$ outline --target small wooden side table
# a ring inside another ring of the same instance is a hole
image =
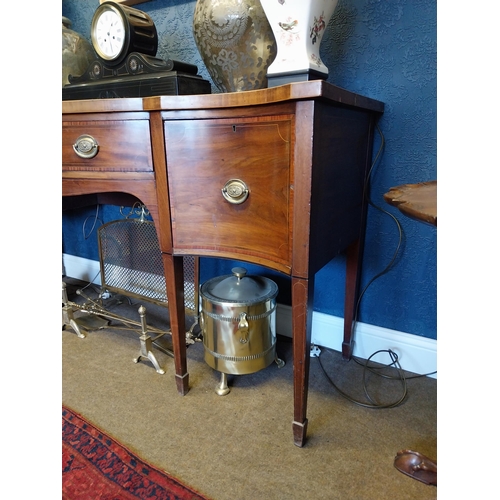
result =
[[[437,181],[431,181],[414,184],[407,184],[393,187],[384,195],[384,199],[387,203],[396,207],[405,215],[411,218],[433,225],[437,227]]]
[[[437,181],[431,181],[414,184],[407,184],[391,188],[384,196],[384,199],[387,203],[396,207],[405,215],[416,220],[433,225],[437,227]],[[429,485],[437,486],[437,462],[415,451],[409,450],[402,450],[397,453],[394,462],[394,466],[401,472],[417,480]]]

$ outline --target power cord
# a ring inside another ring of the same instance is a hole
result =
[[[100,274],[100,271],[98,271],[92,280],[91,280],[82,288],[80,289],[83,291],[90,287],[95,293],[99,293],[98,289],[97,291],[97,286],[94,282]]]
[[[389,349],[387,350],[381,350],[374,352],[366,361],[365,359],[363,374],[363,390],[369,402],[363,402],[355,399],[343,391],[335,384],[326,371],[321,360],[321,356],[318,357],[321,368],[330,384],[334,387],[336,391],[346,399],[359,406],[374,409],[383,409],[394,408],[402,404],[406,398],[408,393],[407,383],[407,379],[398,360],[398,355],[393,351]],[[396,401],[384,404],[375,402],[368,390],[366,378],[367,372],[372,372],[379,376],[395,380],[400,380],[402,388],[402,394]],[[388,353],[392,361],[390,364],[376,367],[369,365],[370,360],[376,355],[383,352]],[[398,377],[393,377],[379,373],[379,370],[390,367],[393,366],[398,370]]]
[[[86,234],[85,229],[88,221],[91,217],[92,216],[88,216],[84,221],[82,227],[82,231],[84,239],[85,240],[87,240],[93,232],[95,228],[98,221],[102,224],[104,223],[102,219],[99,218],[99,204],[97,204],[96,207],[96,212],[94,216],[93,217],[94,219],[93,224],[88,234]]]
[[[378,375],[385,378],[391,379],[395,379],[397,377],[392,377],[389,375],[384,375],[376,372],[381,369],[385,367],[376,367],[378,366],[371,367],[367,366],[366,363],[359,359],[352,356],[352,360],[356,363],[363,366],[369,371]],[[437,371],[427,373],[423,374],[418,374],[409,376],[405,376],[405,380],[410,380],[418,378],[423,378],[437,373]],[[380,352],[385,352],[383,349],[382,351],[378,351],[371,356],[372,357],[376,354]],[[393,366],[392,362],[391,364],[384,366],[387,367]],[[397,354],[390,350],[389,351],[393,352],[397,359]]]
[[[340,395],[355,404],[366,408],[379,409],[395,408],[404,402],[408,394],[407,380],[415,378],[423,377],[437,373],[436,371],[426,374],[407,377],[404,372],[399,362],[397,353],[389,349],[375,351],[371,356],[363,362],[353,357],[352,359],[358,364],[363,365],[363,388],[365,395],[369,402],[363,402],[355,399],[340,389],[333,381],[327,373],[321,361],[321,353],[318,357],[321,368],[327,379]],[[371,278],[360,293],[356,305],[353,323],[353,328],[352,335],[354,336],[361,300],[370,285],[377,279],[388,272],[393,266],[399,253],[402,241],[403,232],[400,222],[395,216],[372,201],[369,194],[370,190],[370,182],[373,170],[379,161],[383,153],[385,146],[385,138],[378,124],[377,123],[376,127],[381,139],[381,144],[368,172],[363,195],[370,206],[389,216],[395,223],[397,227],[399,238],[395,251],[388,265],[380,272]],[[402,391],[401,396],[393,402],[385,404],[376,403],[369,393],[366,381],[366,374],[370,372],[386,379],[397,380],[401,381]],[[376,355],[381,353],[387,353],[391,359],[391,363],[380,366],[369,365],[372,358]],[[398,376],[396,377],[381,373],[381,369],[393,367],[397,370]]]
[[[383,153],[385,146],[385,138],[378,124],[377,125],[377,130],[381,139],[380,147],[367,175],[367,182],[365,183],[364,196],[369,204],[376,209],[384,214],[389,216],[396,224],[398,232],[398,243],[391,259],[387,266],[380,272],[370,279],[359,295],[356,306],[353,324],[353,329],[355,328],[361,300],[369,286],[377,279],[388,272],[393,266],[399,253],[402,241],[402,237],[403,233],[401,225],[399,221],[395,216],[372,201],[369,194],[370,190],[370,183],[372,172]]]

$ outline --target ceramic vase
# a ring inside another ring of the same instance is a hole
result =
[[[260,0],[198,0],[195,7],[193,22],[193,30],[195,42],[202,58],[215,86],[222,92],[233,92],[267,88],[267,69],[276,56],[276,44],[274,36],[266,16],[262,8]]]
[[[262,5],[275,36],[277,44],[277,55],[273,63],[269,66],[268,75],[270,83],[283,83],[321,78],[328,78],[328,69],[322,61],[319,54],[321,41],[326,28],[339,0],[261,0]]]
[[[77,77],[82,75],[87,69],[89,65],[96,57],[95,51],[89,41],[80,34],[71,29],[72,22],[64,16],[62,18],[62,87],[69,83],[69,76]]]

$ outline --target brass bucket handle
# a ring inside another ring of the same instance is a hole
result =
[[[248,342],[249,326],[247,319],[247,315],[245,312],[241,312],[239,316],[238,331],[240,334],[240,340],[239,338],[240,343],[245,344]]]

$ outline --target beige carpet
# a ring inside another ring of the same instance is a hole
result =
[[[159,363],[167,373],[159,375],[149,361],[133,363],[140,350],[139,335],[131,331],[107,329],[88,332],[86,339],[80,339],[70,328],[62,331],[62,402],[94,423],[152,464],[167,471],[214,500],[301,499],[370,499],[437,499],[437,488],[426,485],[404,475],[394,468],[393,461],[398,449],[411,448],[437,460],[437,408],[436,379],[416,378],[408,381],[408,397],[402,405],[389,409],[368,409],[355,404],[342,397],[332,386],[321,369],[320,360],[335,384],[355,399],[367,401],[363,391],[363,367],[352,361],[345,363],[338,352],[324,350],[319,358],[311,358],[308,412],[309,424],[307,444],[302,448],[294,446],[292,436],[293,398],[291,342],[279,338],[278,353],[287,363],[281,370],[274,364],[255,374],[229,377],[231,392],[221,398],[213,390],[220,377],[203,360],[203,344],[197,343],[188,347],[189,393],[182,398],[175,388],[173,358],[155,349]],[[401,383],[368,374],[370,393],[378,402],[387,403],[397,400],[401,392]],[[164,325],[163,311],[145,303],[151,325]],[[132,307],[119,306],[113,310],[134,317],[138,307],[136,302]]]

